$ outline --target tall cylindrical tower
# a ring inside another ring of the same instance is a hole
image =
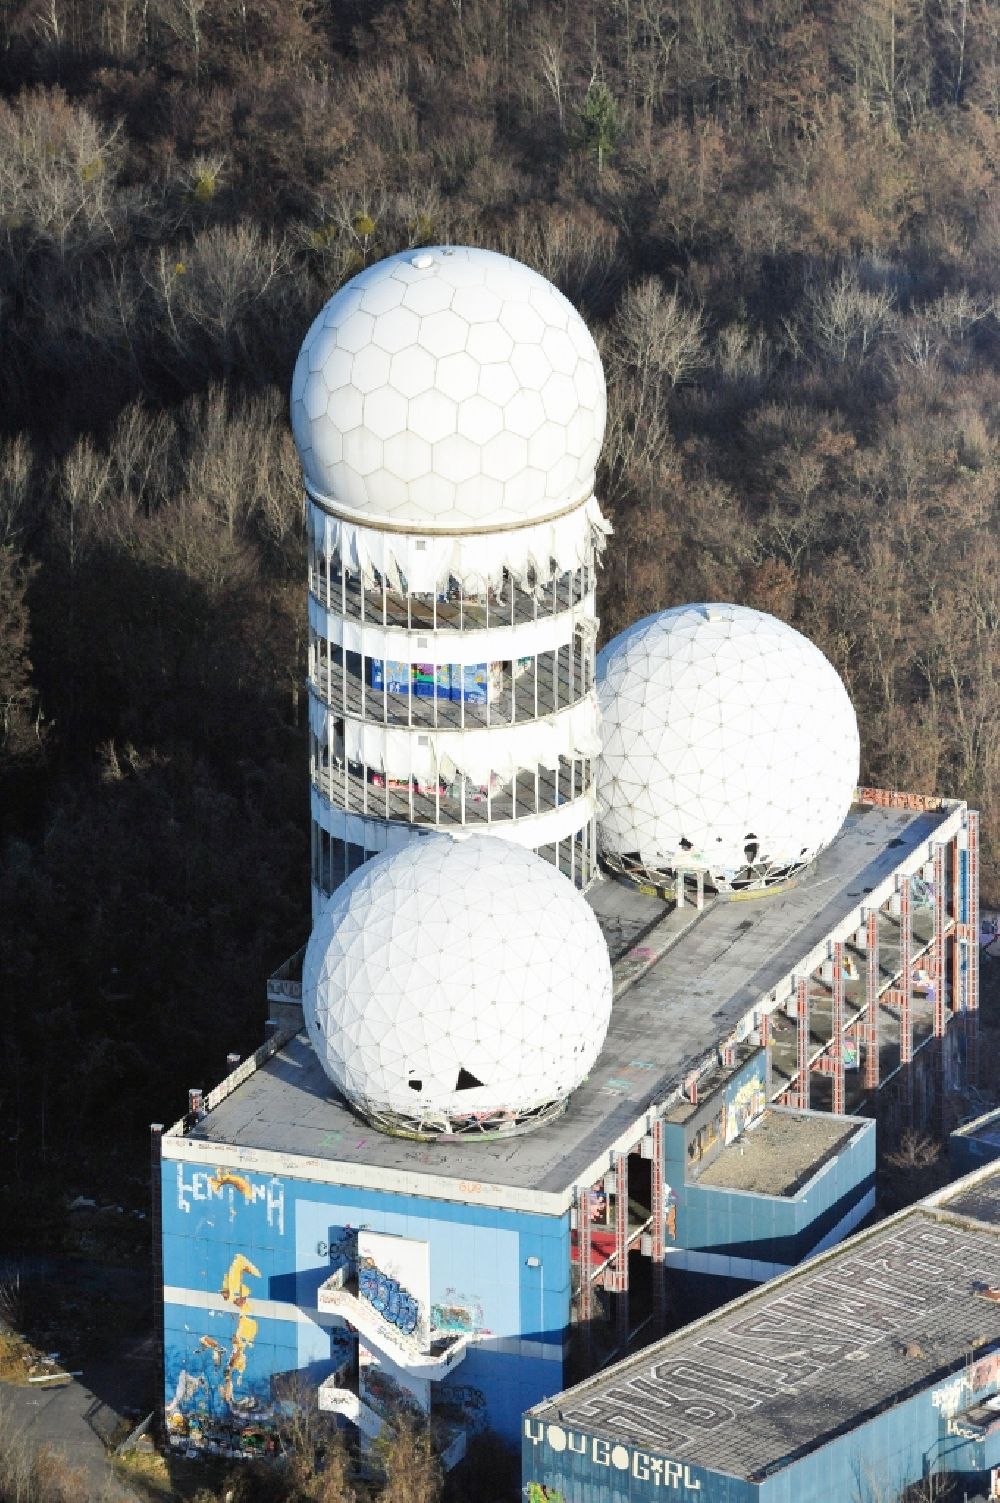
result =
[[[599,748],[595,679],[595,562],[608,530],[592,491],[605,420],[605,387],[598,351],[581,317],[559,291],[531,269],[493,252],[461,246],[405,252],[366,269],[329,300],[303,342],[292,383],[292,420],[307,492],[309,543],[309,667],[314,906],[369,856],[434,829],[461,838],[485,830],[536,851],[584,888],[596,871],[594,760]]]

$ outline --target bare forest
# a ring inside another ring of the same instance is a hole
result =
[[[773,611],[814,638],[846,678],[862,721],[864,778],[876,784],[964,795],[984,811],[985,894],[1000,897],[1000,529],[1000,196],[1000,7],[992,0],[43,0],[0,0],[0,975],[5,1003],[0,1092],[7,1234],[56,1244],[67,1194],[142,1199],[148,1122],[180,1116],[187,1086],[214,1084],[229,1052],[259,1043],[265,975],[304,940],[308,919],[304,535],[286,396],[298,343],[323,300],[364,263],[408,246],[449,240],[494,246],[535,266],[576,301],[602,344],[611,404],[599,491],[617,531],[602,577],[604,636],[644,613],[695,598],[731,599]]]

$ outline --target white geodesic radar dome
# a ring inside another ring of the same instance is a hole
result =
[[[532,269],[493,251],[466,247],[437,247],[403,252],[363,270],[329,300],[305,336],[294,372],[291,397],[292,423],[308,490],[316,499],[375,527],[382,523],[408,530],[454,532],[518,526],[554,516],[591,497],[606,415],[605,383],[599,354],[583,319],[560,291]]]
[[[603,1042],[612,1009],[611,969],[607,947],[591,907],[555,868],[532,852],[486,835],[457,840],[435,834],[368,861],[327,900],[307,946],[303,974],[303,1003],[310,1040],[330,1079],[363,1114],[382,1129],[431,1135],[446,1132],[503,1133],[525,1128],[556,1114],[593,1065]]]
[[[598,695],[602,717],[602,753],[598,770],[598,851],[612,867],[647,877],[702,870],[718,888],[768,886],[808,863],[835,837],[851,805],[859,770],[859,737],[854,709],[838,673],[815,645],[788,625],[762,612],[730,604],[698,604],[669,610],[643,619],[612,640],[598,656]]]

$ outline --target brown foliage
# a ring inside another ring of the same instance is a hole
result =
[[[285,407],[297,345],[319,305],[354,270],[407,246],[449,240],[492,245],[535,264],[583,309],[605,352],[610,412],[598,486],[617,528],[600,589],[604,632],[686,598],[736,598],[775,612],[812,636],[846,677],[861,718],[865,780],[966,796],[984,809],[984,892],[1000,892],[1000,663],[997,656],[1000,351],[994,267],[1000,254],[1000,30],[990,5],[712,1],[497,5],[490,0],[394,0],[326,6],[282,0],[31,0],[0,8],[0,681],[5,799],[0,971],[41,1000],[14,1017],[0,1076],[0,1103],[21,1134],[10,1174],[27,1184],[29,1140],[66,1175],[110,1129],[139,1156],[149,1115],[168,1117],[205,1059],[252,1040],[259,976],[301,942],[305,892],[300,696],[304,638],[300,493]],[[579,120],[595,80],[615,116],[599,172]],[[213,1008],[192,1022],[191,996],[212,996]]]

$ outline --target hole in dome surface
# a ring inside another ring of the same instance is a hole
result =
[[[690,851],[693,847],[693,843],[685,837],[681,837],[679,844],[681,849],[685,851]]]
[[[484,1082],[479,1079],[472,1073],[463,1067],[460,1067],[456,1083],[456,1090],[465,1090],[472,1089],[483,1086]]]
[[[422,1089],[422,1080],[417,1078],[412,1078],[407,1082],[410,1089],[416,1092],[420,1092]]]

